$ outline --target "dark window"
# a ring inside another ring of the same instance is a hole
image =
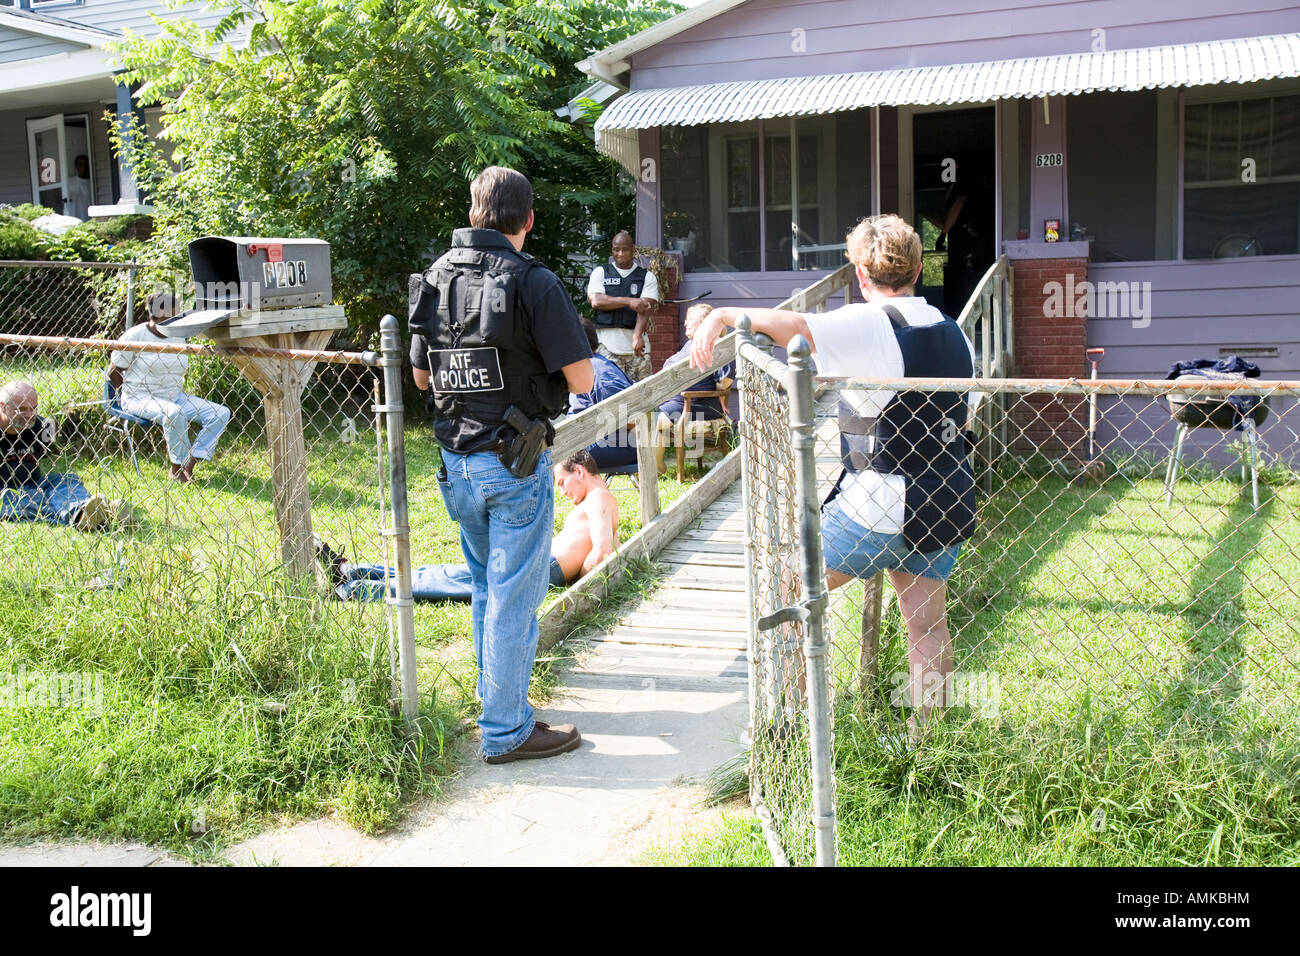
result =
[[[1250,255],[1300,254],[1300,95],[1191,104],[1185,109],[1184,182],[1184,259],[1217,258]]]
[[[663,242],[666,249],[684,252],[686,272],[725,272],[786,271],[836,268],[844,262],[843,244],[846,232],[869,210],[868,110],[840,114],[764,120],[761,137],[758,123],[662,128],[661,133]],[[791,155],[792,127],[798,140],[794,163]]]

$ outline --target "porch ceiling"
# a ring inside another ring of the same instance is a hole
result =
[[[937,105],[1104,91],[1132,91],[1162,87],[1186,87],[1300,76],[1300,33],[1283,34],[1163,46],[880,71],[783,78],[632,91],[613,102],[595,123],[599,148],[623,162],[637,130],[674,125],[694,125],[845,111],[880,105]]]

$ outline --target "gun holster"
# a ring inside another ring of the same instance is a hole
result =
[[[529,477],[535,472],[539,458],[548,446],[553,434],[552,427],[547,420],[531,420],[515,406],[510,406],[504,417],[505,423],[516,432],[515,436],[505,440],[505,445],[499,454],[502,464],[517,478]]]

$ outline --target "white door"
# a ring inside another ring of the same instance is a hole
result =
[[[62,214],[67,200],[67,153],[63,113],[40,119],[27,121],[33,202]]]

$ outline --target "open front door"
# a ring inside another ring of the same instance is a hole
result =
[[[69,172],[68,168],[64,118],[63,113],[27,122],[27,126],[31,164],[32,202],[62,214],[68,197],[67,188]]]

